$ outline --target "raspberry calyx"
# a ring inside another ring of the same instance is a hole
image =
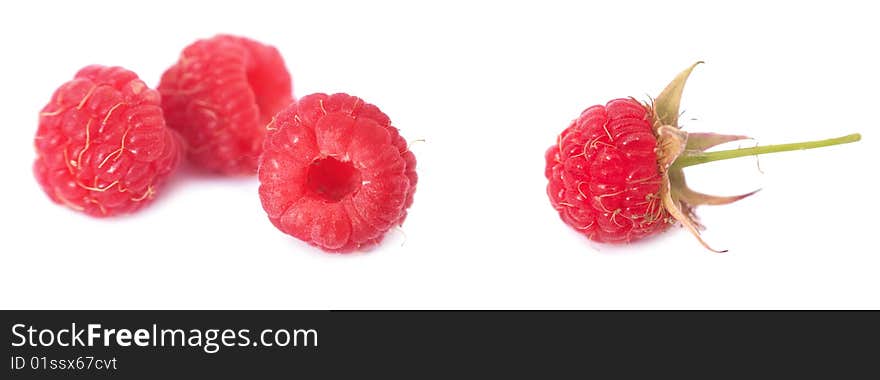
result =
[[[862,138],[859,133],[823,140],[786,144],[762,146],[721,151],[705,152],[709,149],[720,144],[750,138],[745,136],[708,133],[690,133],[682,131],[678,123],[680,101],[686,81],[694,68],[703,62],[699,61],[680,73],[661,93],[650,106],[646,105],[652,112],[654,133],[657,138],[657,145],[656,149],[659,169],[663,179],[659,193],[663,206],[671,217],[678,221],[693,234],[704,247],[715,252],[727,252],[711,248],[700,236],[700,231],[703,227],[696,219],[694,208],[700,205],[720,205],[732,203],[754,194],[759,190],[736,196],[717,196],[700,193],[689,188],[686,183],[683,168],[710,162],[755,155],[816,148],[855,142]]]

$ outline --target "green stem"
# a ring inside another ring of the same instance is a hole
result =
[[[829,146],[856,142],[861,139],[861,135],[857,133],[841,137],[823,140],[795,143],[763,146],[759,146],[748,148],[710,152],[701,152],[690,154],[686,153],[681,156],[673,163],[672,167],[677,168],[681,168],[717,161],[747,156],[798,150],[810,149]]]

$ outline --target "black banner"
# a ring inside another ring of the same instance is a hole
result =
[[[871,312],[559,312],[353,311],[349,312],[309,311],[2,311],[8,378],[99,377],[134,378],[205,378],[210,376],[251,378],[255,376],[296,377],[302,375],[333,377],[355,374],[399,374],[419,377],[441,373],[453,375],[516,373],[527,367],[573,374],[588,374],[600,368],[612,369],[618,374],[653,368],[692,368],[695,364],[728,373],[756,366],[796,369],[827,362],[836,356],[846,361],[840,369],[850,370],[876,362],[880,349],[877,313]]]

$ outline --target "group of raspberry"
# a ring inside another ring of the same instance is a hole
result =
[[[243,37],[221,35],[196,42],[184,49],[178,61],[163,74],[157,91],[150,89],[135,73],[119,67],[89,66],[79,71],[73,80],[61,86],[41,112],[35,140],[37,155],[34,170],[38,182],[53,201],[90,215],[102,217],[134,212],[152,201],[184,155],[196,167],[223,175],[259,174],[261,202],[272,223],[283,231],[328,251],[347,252],[377,244],[387,230],[402,223],[412,202],[417,181],[415,158],[389,118],[376,107],[356,97],[343,94],[313,94],[294,101],[291,78],[277,49]]]
[[[413,201],[417,181],[415,157],[388,117],[375,106],[348,94],[311,94],[295,100],[290,76],[277,49],[243,37],[220,35],[192,43],[163,75],[156,91],[149,88],[135,73],[119,67],[87,66],[55,91],[49,103],[41,110],[35,141],[37,156],[33,169],[40,186],[53,201],[92,216],[103,217],[134,212],[152,201],[184,155],[195,167],[223,175],[259,174],[259,196],[270,221],[280,230],[329,252],[350,252],[375,246],[389,229],[402,224]],[[680,74],[650,105],[629,98],[613,100],[606,105],[589,107],[562,133],[546,155],[547,190],[552,204],[565,222],[594,241],[625,244],[660,232],[678,221],[702,241],[692,208],[702,204],[725,204],[750,196],[718,197],[698,193],[685,186],[683,167],[728,158],[858,141],[859,134],[821,141],[714,152],[704,152],[715,145],[746,137],[683,132],[678,125],[679,101],[691,67]]]

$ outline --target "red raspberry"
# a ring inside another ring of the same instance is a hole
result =
[[[288,107],[277,115],[266,140],[259,170],[260,187],[259,192],[263,207],[274,225],[284,232],[330,252],[346,252],[377,244],[391,227],[402,224],[412,203],[417,180],[415,157],[388,117],[375,106],[347,94],[313,94]]]
[[[548,192],[551,202],[565,222],[593,240],[601,242],[624,242],[637,240],[663,230],[669,226],[669,215],[663,207],[659,196],[662,180],[655,153],[656,139],[652,131],[651,113],[643,105],[632,99],[616,99],[603,106],[598,105],[588,108],[559,136],[557,145],[550,148],[546,155],[547,164],[545,176],[549,179]]]
[[[145,85],[133,72],[121,68],[93,65],[81,69],[73,79],[56,90],[50,101],[42,110],[35,139],[37,155],[33,171],[43,189],[53,201],[90,215],[100,217],[132,212],[149,203],[178,163],[180,146],[175,133],[166,127],[161,108],[159,94]]]
[[[678,127],[679,104],[685,82],[696,64],[678,75],[650,105],[640,103],[632,99],[615,99],[605,105],[587,108],[571,125],[558,136],[557,143],[547,151],[545,175],[549,181],[547,190],[551,203],[565,222],[592,240],[611,243],[629,243],[661,232],[678,220],[707,248],[712,249],[700,238],[699,231],[702,227],[696,220],[694,208],[700,205],[717,205],[731,203],[749,196],[756,192],[737,196],[721,197],[699,193],[687,187],[683,167],[749,155],[813,148],[858,141],[861,135],[855,134],[833,139],[801,143],[765,146],[707,153],[707,149],[723,143],[748,138],[744,136],[704,133],[686,133]]]
[[[292,89],[291,78],[279,53],[275,48],[246,38],[226,35],[219,35],[212,38],[197,41],[184,49],[178,62],[164,73],[158,88],[163,98],[163,109],[170,127],[180,132],[188,145],[189,159],[195,164],[208,170],[226,174],[255,174],[265,134],[265,126],[276,113],[292,101]]]

